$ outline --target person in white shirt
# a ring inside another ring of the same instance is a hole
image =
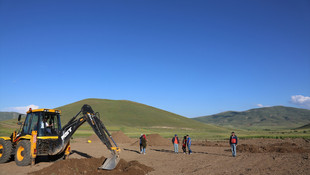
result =
[[[44,117],[42,122],[41,120],[41,130],[45,130],[43,129],[46,128],[46,132],[49,134],[53,134],[51,132],[51,128],[49,128],[53,125],[49,125],[47,122],[47,119],[45,118]]]

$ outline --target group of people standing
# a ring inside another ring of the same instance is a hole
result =
[[[186,150],[186,146],[188,149],[188,153],[189,155],[192,154],[191,148],[191,138],[187,135],[183,137],[182,144],[182,149],[184,154],[187,154]],[[229,143],[231,147],[232,155],[234,157],[236,157],[236,147],[238,143],[238,139],[234,132],[232,132],[229,141]],[[172,142],[174,146],[174,151],[177,155],[178,153],[178,146],[180,142],[179,141],[177,134],[174,134],[176,135],[172,138]]]
[[[187,154],[186,146],[188,149],[188,153],[189,155],[192,154],[192,151],[190,147],[191,147],[191,137],[190,139],[189,135],[187,135],[183,137],[182,144],[182,149],[184,154]],[[177,155],[178,153],[178,147],[180,142],[179,141],[177,134],[174,134],[176,135],[172,138],[172,142],[174,146],[174,151]]]
[[[189,155],[192,154],[191,145],[191,138],[188,136],[190,135],[187,135],[183,137],[182,144],[182,149],[184,154],[187,154],[187,150],[188,148],[188,153]],[[236,147],[238,143],[238,139],[234,132],[232,132],[229,141],[229,143],[231,147],[232,155],[234,157],[236,157]],[[140,139],[139,137],[140,143],[140,154],[144,154],[146,153],[146,149],[147,141],[145,134],[141,134]],[[172,143],[174,146],[174,151],[177,155],[178,153],[178,147],[180,143],[177,135],[176,133],[172,139]]]

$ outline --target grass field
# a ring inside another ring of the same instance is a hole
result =
[[[178,134],[179,137],[183,136],[187,134],[191,136],[192,139],[197,140],[223,140],[228,139],[230,135],[231,129],[225,129],[221,128],[221,130],[213,129],[215,130],[205,129],[187,129],[171,128],[149,127],[139,127],[117,126],[106,126],[110,132],[118,131],[122,131],[127,135],[132,138],[138,138],[141,133],[148,134],[152,134],[157,133],[166,138],[170,138],[174,136],[174,134]],[[310,139],[310,129],[302,129],[298,130],[283,130],[265,131],[259,130],[255,131],[251,130],[234,130],[239,138],[243,139],[258,138],[273,138],[277,139],[288,138],[305,138]],[[17,120],[9,120],[5,121],[0,121],[0,136],[9,136],[15,129],[19,129],[19,126],[16,124]],[[72,137],[88,137],[94,134],[91,127],[86,123],[80,127]]]

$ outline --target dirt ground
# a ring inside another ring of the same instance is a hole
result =
[[[105,157],[111,157],[105,146],[94,136],[86,138],[73,139],[71,143],[72,154],[68,160],[64,160],[60,159],[51,161],[46,157],[40,157],[34,166],[20,167],[16,165],[14,160],[4,164],[0,164],[0,175],[15,174],[106,174],[147,174],[151,175],[166,174],[192,174],[196,175],[209,174],[284,174],[310,174],[310,140],[302,139],[260,139],[240,140],[237,149],[237,157],[232,157],[229,145],[226,141],[193,141],[192,148],[193,154],[190,155],[182,153],[181,144],[179,147],[179,154],[173,153],[173,146],[170,139],[164,139],[157,135],[151,135],[147,139],[152,146],[148,146],[145,155],[139,153],[139,147],[137,139],[130,139],[122,133],[116,133],[114,136],[116,141],[122,149],[121,154],[121,160],[115,170],[111,171],[96,170],[102,163]],[[89,140],[93,141],[90,143],[86,142]]]

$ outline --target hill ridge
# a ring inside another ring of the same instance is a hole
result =
[[[272,106],[270,107],[266,107],[250,109],[245,111],[230,111],[222,112],[217,114],[204,116],[193,118],[193,119],[198,121],[225,127],[245,129],[291,129],[299,127],[305,124],[310,122],[310,110],[299,108],[290,107],[282,106]]]
[[[58,107],[62,112],[62,123],[65,124],[75,114],[79,112],[81,108],[84,104],[88,104],[92,107],[95,112],[99,112],[101,117],[106,125],[113,126],[120,126],[139,127],[143,128],[144,127],[164,126],[178,128],[207,128],[218,129],[218,127],[196,121],[174,113],[164,110],[148,105],[128,100],[116,100],[93,98],[86,98],[73,103]]]
[[[13,119],[17,119],[19,114],[21,113],[15,112],[6,112],[0,111],[0,121],[8,120]]]

